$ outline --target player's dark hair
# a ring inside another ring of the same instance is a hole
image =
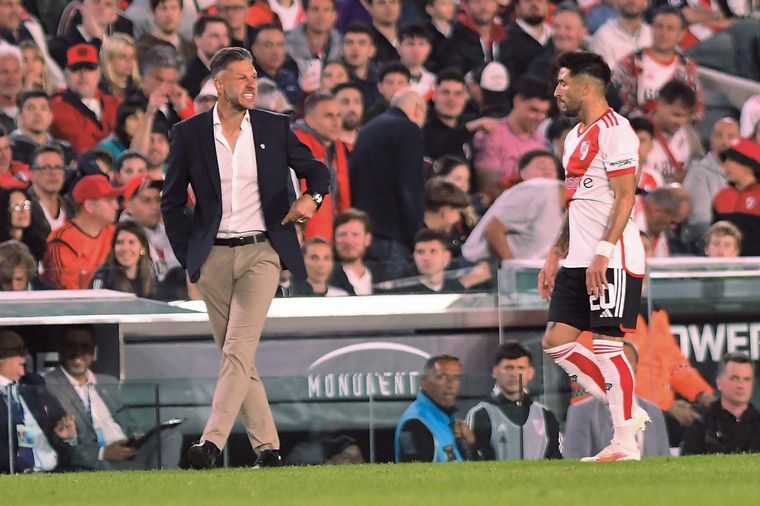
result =
[[[558,68],[567,68],[572,76],[585,75],[596,79],[602,82],[605,87],[610,83],[611,77],[611,71],[608,65],[600,55],[585,51],[578,51],[576,52],[564,52],[558,56],[557,63]]]

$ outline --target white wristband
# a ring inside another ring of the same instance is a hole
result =
[[[595,251],[595,255],[598,255],[610,258],[614,250],[615,245],[609,242],[605,241],[600,241],[597,245]]]

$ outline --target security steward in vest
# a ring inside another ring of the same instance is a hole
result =
[[[462,369],[458,358],[448,355],[439,355],[430,358],[426,363],[420,379],[421,390],[416,399],[406,410],[399,421],[396,429],[394,442],[396,462],[453,462],[465,460],[479,460],[476,450],[476,442],[472,432],[463,420],[458,420],[453,416],[456,411],[455,403],[460,390]]]
[[[485,460],[526,460],[561,459],[559,439],[559,424],[554,414],[541,404],[533,401],[525,395],[527,386],[534,376],[535,370],[532,365],[532,355],[521,343],[511,340],[500,345],[496,352],[492,374],[496,383],[488,398],[474,407],[468,412],[466,420],[468,425],[472,430],[478,443],[478,451]]]

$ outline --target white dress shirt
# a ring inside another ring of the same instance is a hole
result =
[[[246,111],[240,127],[241,130],[233,150],[222,132],[222,127],[218,112],[218,106],[213,107],[213,123],[216,153],[221,182],[222,204],[222,216],[217,237],[224,238],[246,236],[265,231],[266,227],[259,192],[255,144],[249,111]]]
[[[92,423],[96,431],[101,430],[105,446],[107,446],[115,442],[126,440],[127,438],[122,428],[114,419],[107,406],[95,388],[97,380],[94,374],[88,370],[86,374],[87,381],[83,384],[79,384],[79,382],[67,373],[62,367],[61,370],[74,389],[84,405],[86,411],[90,414]],[[101,447],[98,456],[99,460],[103,460],[103,447]]]
[[[24,432],[27,439],[33,441],[32,449],[34,458],[34,471],[48,471],[52,470],[57,466],[58,460],[57,452],[52,447],[42,429],[36,421],[23,397],[18,394],[18,385],[0,374],[0,390],[4,401],[8,403],[8,411],[12,409],[9,401],[5,398],[6,388],[8,384],[14,384],[12,395],[21,402],[24,412]]]
[[[372,273],[369,269],[365,267],[365,273],[361,276],[355,275],[353,271],[344,267],[343,269],[349,282],[352,286],[356,295],[371,295],[373,292],[372,284],[373,285]]]
[[[82,98],[81,101],[88,109],[92,111],[99,120],[101,119],[102,110],[101,105],[99,99],[94,97],[95,98]]]

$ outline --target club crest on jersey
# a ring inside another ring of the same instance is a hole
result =
[[[751,196],[749,196],[745,201],[745,207],[748,209],[753,209],[756,205],[757,203],[755,198]]]
[[[589,150],[590,144],[588,141],[583,141],[580,147],[580,160],[584,160],[587,155]]]

